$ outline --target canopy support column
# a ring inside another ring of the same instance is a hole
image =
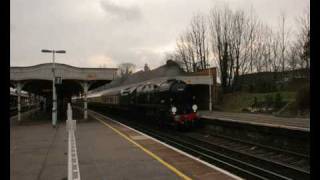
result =
[[[17,113],[18,118],[18,122],[22,121],[21,120],[21,93],[24,83],[20,82],[17,82],[16,85],[16,89],[18,97],[17,98],[17,105],[18,115]]]
[[[87,109],[87,95],[89,88],[91,84],[85,81],[86,82],[82,82],[81,85],[83,89],[84,93],[84,119],[86,120],[88,118]]]

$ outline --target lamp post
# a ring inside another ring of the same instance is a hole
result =
[[[53,127],[56,127],[57,121],[57,98],[56,94],[55,79],[55,53],[66,53],[66,51],[64,50],[52,50],[42,49],[41,52],[44,53],[51,53],[53,54],[52,59],[53,63],[52,72],[53,76],[52,87],[53,96],[52,101],[53,105],[52,110],[52,123]]]
[[[209,64],[207,64],[208,66],[209,76],[210,80],[209,87],[209,110],[211,113],[212,109],[212,87],[213,81],[212,83],[211,69]]]

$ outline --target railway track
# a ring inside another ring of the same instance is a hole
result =
[[[153,128],[149,125],[143,125],[134,121],[128,121],[122,118],[117,117],[116,120],[134,128],[151,136],[197,157],[208,162],[233,173],[241,177],[248,179],[310,179],[310,173],[308,168],[304,168],[288,163],[276,161],[273,158],[284,158],[284,153],[282,156],[274,154],[274,152],[265,150],[263,151],[252,151],[248,151],[248,144],[237,142],[231,142],[230,139],[225,139],[221,138],[214,141],[190,133],[182,133],[169,130],[165,131]],[[298,163],[297,159],[292,158],[296,164]],[[274,157],[269,159],[266,157]],[[303,162],[301,166],[305,166]]]
[[[17,112],[17,108],[10,108],[10,117],[11,117],[16,115],[18,111]]]
[[[22,106],[21,109],[21,113],[31,110],[37,107],[34,105],[32,106]],[[18,114],[18,110],[17,107],[13,107],[15,108],[10,108],[10,117],[12,117]]]
[[[281,152],[268,151],[267,149],[259,148],[252,149],[257,146],[250,146],[235,141],[231,141],[227,139],[220,139],[222,138],[214,139],[210,139],[200,138],[196,136],[187,135],[186,138],[191,142],[193,142],[200,146],[215,152],[219,152],[223,154],[227,154],[228,156],[250,164],[257,167],[261,167],[263,169],[287,178],[292,179],[308,179],[310,175],[309,166],[309,161],[300,156],[292,156]]]
[[[210,142],[214,142],[222,146],[227,147],[230,149],[237,149],[243,153],[250,154],[254,155],[263,159],[268,159],[273,161],[276,163],[280,163],[290,165],[294,168],[309,172],[310,170],[310,159],[309,155],[301,153],[294,152],[270,146],[249,142],[244,140],[227,137],[221,135],[211,134],[207,132],[201,131],[194,132],[189,133],[187,134],[191,136],[200,138],[204,141]]]

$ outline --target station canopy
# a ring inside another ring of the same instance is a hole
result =
[[[64,64],[55,63],[55,77],[60,80],[61,80],[60,89],[62,89],[63,93],[72,94],[76,94],[82,91],[81,83],[85,82],[90,84],[90,89],[94,89],[107,83],[111,82],[114,78],[118,68],[88,68],[76,67]],[[34,66],[18,67],[10,67],[10,83],[11,87],[16,87],[18,83],[23,84],[23,90],[36,94],[43,95],[52,93],[53,67],[53,63],[47,63],[43,64],[39,64]]]

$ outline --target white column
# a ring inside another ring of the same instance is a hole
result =
[[[43,111],[44,109],[45,113],[46,111],[47,105],[46,107],[47,103],[47,99],[43,97],[44,107]]]
[[[83,82],[82,85],[84,92],[84,119],[87,119],[88,115],[87,117],[87,94],[89,87],[89,83],[87,82]]]
[[[73,120],[72,115],[72,110],[71,105],[72,104],[68,103],[67,114],[67,120]]]
[[[22,84],[19,82],[18,81],[16,89],[17,91],[18,96],[17,101],[18,116],[18,122],[22,121],[21,120],[21,96]]]
[[[32,96],[30,92],[28,92],[28,97],[26,101],[29,103],[27,104],[29,109],[32,102]]]
[[[56,94],[55,79],[55,53],[53,50],[53,65],[52,72],[53,76],[52,79],[53,77],[52,84],[52,103],[53,107],[52,108],[52,123],[53,127],[56,127],[57,121],[57,98]]]

